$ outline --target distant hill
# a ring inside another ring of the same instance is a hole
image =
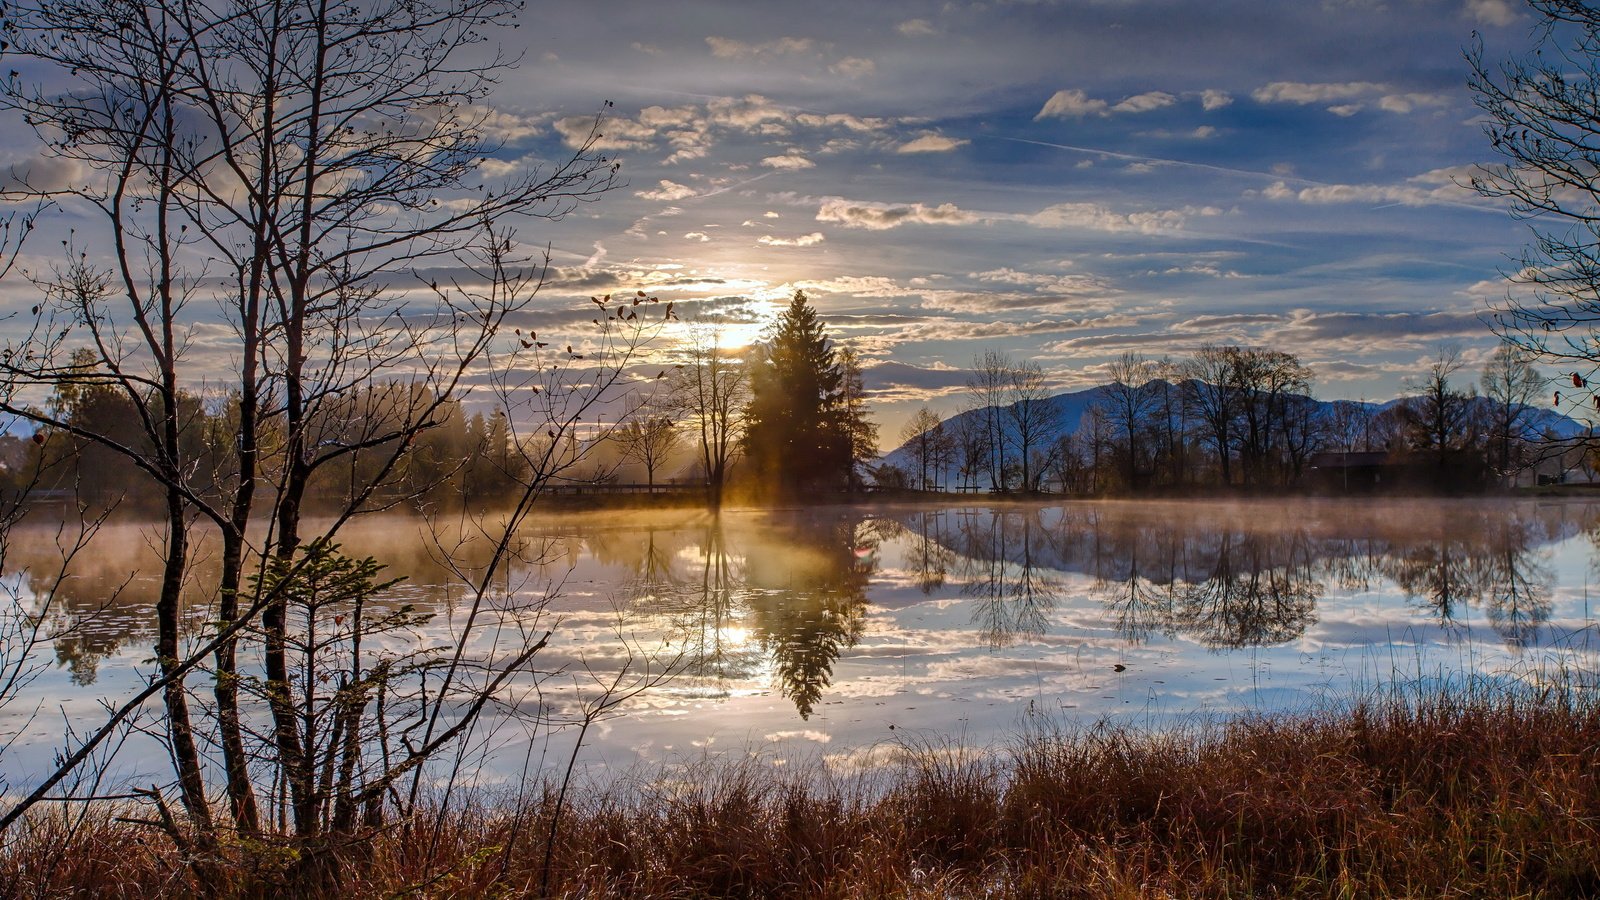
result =
[[[1082,390],[1060,394],[1048,399],[1065,434],[1075,434],[1080,427],[1084,416],[1092,406],[1106,398],[1111,386],[1103,385]],[[1584,434],[1587,426],[1555,410],[1531,406],[1523,422],[1533,434],[1552,434],[1561,440]],[[911,450],[904,444],[883,456],[884,461],[910,472],[915,469]],[[960,413],[942,421],[947,428],[959,427],[966,420],[980,421],[986,416],[986,407]],[[1418,398],[1400,397],[1382,403],[1354,401],[1376,413]],[[1330,415],[1335,402],[1313,399],[1322,415]],[[1471,402],[1478,407],[1486,407],[1491,401],[1483,397],[1474,397]]]

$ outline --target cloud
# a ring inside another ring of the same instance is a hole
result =
[[[900,23],[895,29],[902,35],[909,37],[924,37],[936,34],[934,27],[927,19],[915,18]]]
[[[1110,105],[1104,100],[1089,97],[1084,91],[1075,89],[1064,89],[1056,92],[1045,104],[1035,117],[1035,121],[1051,118],[1081,118],[1092,115],[1105,116],[1113,113],[1128,114],[1143,113],[1171,106],[1177,102],[1177,96],[1164,91],[1150,91],[1126,97],[1114,105]]]
[[[487,113],[479,124],[485,136],[497,142],[516,142],[538,134],[540,130],[537,119],[497,110],[492,110]]]
[[[758,239],[757,243],[764,246],[785,247],[806,247],[822,243],[826,237],[820,232],[815,232],[791,239],[785,238],[779,238],[769,235],[765,235]]]
[[[1408,113],[1420,107],[1443,107],[1451,104],[1451,98],[1442,94],[1419,92],[1395,92],[1388,85],[1372,82],[1312,83],[1300,82],[1273,82],[1253,92],[1252,97],[1260,103],[1287,103],[1301,105],[1329,103],[1328,111],[1343,117],[1353,116],[1374,101],[1382,111],[1400,114]]]
[[[54,192],[68,189],[75,184],[80,185],[86,173],[86,167],[78,161],[59,157],[40,156],[27,160],[15,160],[7,164],[0,164],[0,191],[23,191]]]
[[[1208,89],[1201,93],[1202,106],[1204,110],[1209,111],[1223,108],[1232,104],[1234,98],[1228,93],[1220,90]]]
[[[727,59],[743,59],[753,57],[804,53],[812,50],[815,44],[811,39],[787,37],[761,43],[748,43],[718,36],[709,36],[704,39],[715,57]]]
[[[1151,111],[1173,105],[1178,100],[1174,95],[1161,91],[1152,91],[1131,96],[1124,99],[1111,108],[1111,112],[1122,113],[1141,113]]]
[[[650,200],[671,202],[696,196],[697,192],[694,188],[665,179],[660,180],[656,189],[636,192],[636,196]]]
[[[851,228],[871,230],[886,230],[907,224],[948,225],[972,224],[983,220],[983,216],[960,209],[951,203],[929,206],[920,203],[904,204],[889,204],[847,200],[840,198],[829,198],[822,201],[816,216],[817,221],[835,223]]]
[[[761,160],[761,165],[772,169],[790,171],[814,168],[815,164],[797,151],[790,150],[786,155],[767,157]]]
[[[947,152],[968,144],[970,140],[952,138],[941,135],[929,133],[925,134],[898,147],[896,152],[901,154]]]
[[[708,242],[710,239],[708,235],[702,232],[690,232],[683,235],[683,239],[699,242]]]
[[[876,66],[873,60],[860,57],[844,57],[829,66],[829,71],[835,74],[850,78],[856,78],[874,74]]]
[[[1213,216],[1222,214],[1222,209],[1210,207],[1157,210],[1121,213],[1099,204],[1076,202],[1053,205],[1026,217],[1025,221],[1038,227],[1083,229],[1110,232],[1132,232],[1144,234],[1168,234],[1182,231],[1190,215]]]
[[[600,133],[593,146],[596,150],[635,150],[647,148],[656,136],[656,129],[627,118],[618,117],[605,119],[601,124]],[[596,119],[591,116],[573,116],[555,120],[554,127],[569,148],[582,147],[595,129]]]
[[[1509,0],[1467,0],[1463,13],[1481,24],[1504,27],[1513,23],[1520,17]]]
[[[1089,98],[1084,91],[1063,89],[1056,92],[1044,105],[1034,119],[1036,121],[1048,118],[1081,118],[1088,115],[1105,115],[1109,105],[1103,100]]]
[[[1367,203],[1412,206],[1443,205],[1464,205],[1483,207],[1483,201],[1471,188],[1461,186],[1471,174],[1470,167],[1449,167],[1430,171],[1410,178],[1403,184],[1318,184],[1295,190],[1280,180],[1259,191],[1259,196],[1271,200],[1295,200],[1310,204]]]
[[[1023,272],[1007,267],[981,272],[969,273],[969,277],[982,282],[1005,284],[1029,287],[1036,292],[1065,295],[1106,294],[1116,292],[1110,282],[1097,276],[1076,274],[1066,275]]]
[[[1254,91],[1251,96],[1259,103],[1291,103],[1303,105],[1354,99],[1385,91],[1385,85],[1369,82],[1323,83],[1288,82],[1274,82]]]

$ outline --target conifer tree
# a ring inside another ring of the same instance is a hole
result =
[[[764,489],[791,496],[808,489],[841,487],[849,483],[853,459],[851,437],[846,426],[843,373],[823,325],[802,291],[796,291],[790,305],[774,326],[765,345],[756,356],[751,373],[751,399],[746,412],[745,452],[755,476]]]

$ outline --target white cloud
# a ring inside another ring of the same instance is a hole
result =
[[[856,78],[873,74],[876,68],[874,61],[870,59],[859,57],[845,57],[830,65],[828,70],[835,74],[850,78]]]
[[[761,165],[769,168],[790,171],[813,168],[815,164],[797,151],[790,151],[789,153],[779,156],[770,156],[761,160]]]
[[[1464,13],[1481,24],[1505,27],[1516,21],[1519,16],[1511,3],[1506,0],[1467,0]]]
[[[935,34],[935,29],[927,19],[915,18],[899,24],[896,29],[900,34],[909,37],[923,37]]]
[[[1411,112],[1415,107],[1424,106],[1441,107],[1449,104],[1449,98],[1443,95],[1417,92],[1385,95],[1378,101],[1379,108],[1385,111],[1402,114]]]
[[[1253,92],[1252,96],[1256,101],[1264,103],[1293,103],[1302,105],[1355,99],[1386,91],[1385,85],[1369,82],[1323,83],[1288,82],[1273,82]]]
[[[1228,93],[1220,90],[1208,89],[1201,93],[1202,106],[1204,110],[1210,111],[1226,107],[1233,102],[1233,97]]]
[[[683,239],[700,242],[708,242],[710,239],[708,235],[702,232],[690,232],[683,235]]]
[[[806,247],[822,243],[826,237],[820,232],[814,232],[809,234],[790,239],[784,238],[779,238],[769,235],[765,235],[758,239],[756,243],[766,246]]]
[[[969,140],[952,138],[941,135],[929,133],[921,136],[900,146],[896,152],[903,154],[945,152],[970,144]]]
[[[1276,182],[1261,191],[1259,196],[1272,200],[1294,199],[1309,204],[1365,203],[1419,206],[1446,204],[1468,204],[1480,199],[1474,191],[1457,183],[1457,179],[1465,179],[1471,173],[1460,167],[1433,170],[1411,178],[1404,184],[1335,184],[1315,185],[1295,190],[1283,182]]]
[[[781,218],[780,214],[774,211],[764,211],[763,216],[765,218],[774,219]]]
[[[605,119],[601,124],[600,133],[592,148],[598,150],[634,150],[647,148],[656,136],[656,129],[630,119],[618,117]],[[595,118],[591,116],[573,116],[555,120],[554,127],[568,147],[575,148],[582,146],[589,138],[595,127]]]
[[[713,55],[719,58],[738,59],[761,56],[805,53],[813,49],[814,43],[811,39],[787,37],[761,43],[749,43],[718,36],[708,36],[705,40],[709,46]]]
[[[1056,92],[1044,105],[1038,114],[1034,117],[1036,121],[1047,118],[1079,118],[1089,115],[1105,115],[1109,105],[1103,100],[1090,98],[1081,90],[1068,90],[1064,89]]]
[[[1400,114],[1409,113],[1419,107],[1443,107],[1449,105],[1451,99],[1446,95],[1421,92],[1395,92],[1388,85],[1372,82],[1316,83],[1297,82],[1274,82],[1252,92],[1253,98],[1262,103],[1291,103],[1301,105],[1328,103],[1328,111],[1343,117],[1353,116],[1373,102],[1384,111]]]
[[[535,119],[497,110],[493,110],[486,114],[480,125],[485,135],[498,142],[516,142],[539,133],[538,123]]]
[[[656,189],[636,192],[636,196],[650,200],[670,202],[695,196],[697,192],[694,188],[665,179],[660,180]]]
[[[1152,91],[1127,97],[1111,108],[1111,112],[1126,113],[1141,113],[1151,111],[1173,105],[1177,99],[1174,95],[1161,91]]]
[[[1130,232],[1144,234],[1168,234],[1181,231],[1191,215],[1209,216],[1220,215],[1222,211],[1214,207],[1174,209],[1121,213],[1099,204],[1078,202],[1053,205],[1023,219],[1037,227],[1080,229],[1110,232]]]
[[[906,204],[887,204],[845,200],[841,198],[831,198],[823,200],[816,216],[817,221],[836,223],[846,227],[870,230],[885,230],[908,224],[964,225],[982,221],[983,217],[947,203],[932,207],[920,203]]]

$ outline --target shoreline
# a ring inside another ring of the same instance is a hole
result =
[[[1032,732],[998,748],[972,749],[939,737],[906,737],[891,745],[889,769],[857,774],[777,767],[755,756],[669,768],[605,789],[575,784],[554,844],[549,894],[559,896],[1084,896],[1575,896],[1600,890],[1600,780],[1594,777],[1593,752],[1600,743],[1600,703],[1582,690],[1478,687],[1463,695],[1383,696],[1298,714],[1241,717],[1166,734],[1107,724]],[[366,831],[349,845],[329,849],[316,890],[291,883],[298,853],[269,840],[231,844],[218,870],[233,880],[223,895],[258,895],[284,891],[345,897],[538,895],[557,784],[483,796],[417,817],[408,844],[395,821]],[[166,840],[102,811],[67,842],[64,815],[40,816],[0,853],[0,894],[179,897],[196,887]]]

